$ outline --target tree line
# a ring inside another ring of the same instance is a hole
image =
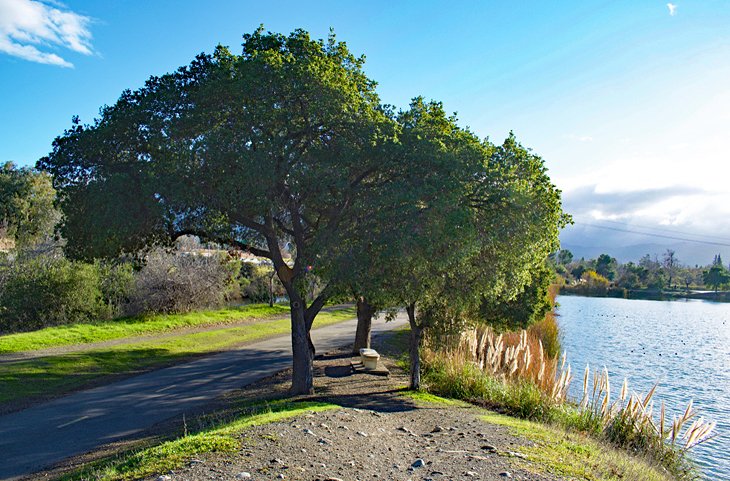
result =
[[[364,57],[356,57],[332,35],[325,40],[314,40],[302,29],[285,36],[260,29],[244,36],[240,56],[219,45],[212,54],[202,54],[173,73],[151,77],[141,89],[124,91],[116,104],[102,108],[98,118],[86,126],[77,119],[53,144],[53,151],[37,163],[37,169],[50,174],[62,215],[56,233],[65,241],[64,254],[74,261],[98,262],[170,244],[186,235],[268,259],[290,302],[293,361],[292,392],[311,393],[314,346],[309,335],[317,314],[327,301],[345,296],[357,298],[360,341],[366,343],[369,321],[377,311],[404,308],[411,326],[411,386],[420,386],[419,349],[426,329],[462,330],[464,323],[489,318],[514,319],[528,312],[506,304],[524,296],[526,302],[544,295],[546,255],[558,249],[558,230],[570,220],[561,209],[560,192],[551,182],[542,159],[521,145],[512,133],[501,145],[479,138],[436,102],[416,97],[405,111],[381,103],[374,82],[363,73]],[[540,301],[527,314],[546,308]]]
[[[605,294],[611,287],[630,290],[649,290],[658,291],[710,289],[716,291],[730,288],[730,265],[724,265],[720,254],[715,255],[711,263],[705,266],[691,266],[683,264],[673,249],[667,249],[661,257],[647,254],[637,262],[620,263],[608,254],[602,254],[594,259],[583,259],[575,260],[569,250],[563,249],[551,255],[550,259],[557,273],[562,276],[569,290],[584,291],[588,293]]]

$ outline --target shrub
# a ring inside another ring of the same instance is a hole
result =
[[[255,303],[262,302],[274,303],[277,298],[286,294],[284,288],[271,265],[257,265],[250,263],[243,263],[241,267],[240,276],[241,295],[245,298]]]
[[[129,303],[134,291],[134,274],[132,264],[128,263],[112,264],[114,263],[98,263],[94,264],[99,271],[100,281],[100,286],[103,300],[110,308],[114,317],[124,314],[125,309]]]
[[[96,265],[70,261],[60,257],[39,256],[34,258],[17,260],[5,268],[2,285],[0,289],[0,331],[4,332],[27,331],[55,325],[80,322],[86,322],[110,317],[112,313],[110,306],[104,302],[100,279],[100,271]]]
[[[174,312],[185,312],[198,308],[214,307],[223,303],[235,288],[235,278],[239,269],[239,263],[232,261],[224,254],[205,255],[189,252],[181,253],[159,249],[154,249],[146,256],[144,265],[135,276],[134,289],[130,297],[130,302],[127,310],[129,314],[145,312],[167,313]]]

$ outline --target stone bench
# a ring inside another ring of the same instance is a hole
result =
[[[373,349],[363,348],[359,350],[361,359],[361,363],[366,370],[372,370],[377,369],[377,365],[380,358],[380,355]]]
[[[364,348],[359,350],[360,356],[352,358],[351,363],[353,369],[356,373],[358,372],[383,376],[389,376],[389,371],[380,360],[380,354],[373,349]]]

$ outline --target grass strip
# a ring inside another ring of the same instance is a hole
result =
[[[417,405],[434,405],[439,406],[462,407],[471,407],[471,405],[463,401],[441,397],[430,393],[426,391],[404,390],[399,394],[415,401]]]
[[[292,402],[283,400],[256,406],[244,415],[229,423],[134,452],[123,454],[111,459],[99,461],[77,472],[64,476],[61,480],[70,481],[89,479],[108,481],[139,479],[183,467],[192,457],[211,452],[232,453],[241,448],[240,433],[251,427],[266,424],[298,416],[313,411],[318,412],[338,408],[339,406],[327,403],[309,402]]]
[[[524,460],[514,456],[513,461],[518,466],[533,472],[544,473],[591,481],[643,480],[648,481],[668,481],[672,478],[646,460],[632,456],[628,453],[608,446],[582,434],[569,432],[559,428],[530,421],[497,414],[488,414],[481,417],[485,422],[507,427],[512,434],[532,441],[531,445],[516,447],[515,451],[524,456]]]
[[[0,336],[0,354],[35,350],[53,347],[99,342],[129,337],[166,332],[182,328],[229,324],[241,321],[288,315],[290,311],[287,305],[252,304],[234,308],[200,311],[182,314],[168,314],[146,315],[85,324],[76,324],[51,327],[32,332],[11,334]]]
[[[126,374],[133,374],[157,367],[169,365],[184,358],[206,353],[220,351],[242,343],[254,341],[291,332],[289,318],[241,326],[225,328],[150,341],[112,346],[105,348],[0,364],[0,403],[17,402],[21,400],[52,396],[83,388],[104,377]],[[322,312],[317,316],[314,326],[320,327],[354,318],[356,314],[354,307],[341,310]]]

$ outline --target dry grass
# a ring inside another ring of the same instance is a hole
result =
[[[582,375],[583,397],[577,405],[569,401],[567,395],[573,376],[566,352],[560,357],[548,354],[542,339],[550,339],[551,324],[557,328],[554,317],[548,316],[545,321],[526,331],[497,334],[490,327],[480,326],[463,333],[458,341],[438,350],[431,348],[424,351],[424,364],[427,368],[426,380],[440,393],[479,402],[517,416],[549,422],[557,422],[566,427],[601,436],[617,446],[650,457],[663,466],[679,479],[691,479],[695,474],[685,455],[686,451],[715,437],[715,425],[698,416],[691,402],[680,416],[675,416],[669,421],[663,401],[657,416],[654,410],[655,385],[646,395],[630,393],[627,379],[613,396],[607,368],[592,373],[588,366]],[[431,339],[430,346],[439,345]]]
[[[505,382],[529,381],[536,386],[554,402],[559,403],[566,400],[568,387],[572,378],[570,366],[565,369],[565,357],[560,366],[557,358],[547,355],[541,339],[534,334],[524,330],[518,333],[496,334],[489,326],[479,326],[463,334],[461,341],[448,356],[458,362],[473,362],[483,371]]]
[[[592,388],[589,383],[590,369],[587,365],[583,377],[583,395],[580,405],[582,409],[588,411],[599,419],[608,437],[637,448],[648,449],[659,452],[665,449],[665,443],[684,452],[715,437],[715,423],[698,417],[691,401],[680,416],[673,416],[670,427],[667,417],[665,404],[662,400],[658,420],[655,416],[653,398],[656,391],[657,384],[645,395],[634,393],[629,394],[628,382],[625,378],[617,398],[612,403],[608,370],[594,371],[592,378]]]

